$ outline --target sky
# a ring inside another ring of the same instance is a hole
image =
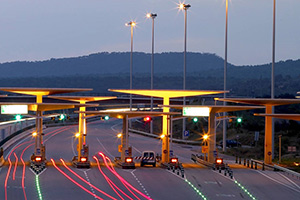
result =
[[[176,8],[179,1],[171,0],[0,0],[0,62],[47,60],[53,58],[75,57],[100,52],[130,52],[130,28],[124,24],[134,19],[138,24],[134,31],[134,51],[145,52],[151,52],[151,32],[152,22],[144,16],[148,12],[152,12],[158,15],[155,21],[155,52],[183,52],[184,44],[184,13]],[[228,62],[237,65],[252,65],[270,63],[272,59],[272,38],[273,0],[230,0],[229,4],[228,51]],[[183,3],[192,5],[188,11],[187,24],[187,51],[206,53],[213,53],[224,58],[225,46],[225,0],[187,0]],[[276,0],[276,61],[291,59],[300,59],[300,13],[300,0]]]

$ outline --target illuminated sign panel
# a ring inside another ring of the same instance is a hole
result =
[[[28,106],[26,105],[1,105],[1,114],[28,114]]]
[[[183,107],[183,116],[200,116],[207,117],[209,116],[210,108],[208,107]]]

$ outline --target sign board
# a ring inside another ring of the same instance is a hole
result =
[[[217,151],[213,151],[214,158],[215,157],[217,157]]]
[[[296,146],[288,146],[288,152],[296,152]]]
[[[210,112],[210,108],[208,107],[183,107],[183,116],[199,116],[208,117]]]
[[[127,150],[125,150],[125,156],[129,156],[129,151]]]
[[[170,156],[171,158],[174,154],[173,155],[173,150],[170,150]]]
[[[118,152],[122,152],[122,145],[118,145]]]
[[[40,149],[38,148],[36,149],[37,155],[40,155],[41,153]]]
[[[202,146],[202,153],[208,153],[208,146]]]
[[[259,131],[255,131],[255,134],[254,141],[258,141],[259,139]]]
[[[271,150],[270,152],[269,150],[268,155],[271,156],[272,154]]]
[[[28,114],[28,105],[1,105],[1,114]]]
[[[186,130],[183,132],[184,136],[185,137],[189,137],[189,135],[190,135],[188,130]]]

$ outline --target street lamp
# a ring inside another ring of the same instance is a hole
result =
[[[228,46],[227,48],[228,34],[228,0],[226,0],[226,15],[225,32],[225,48],[224,65],[224,96],[222,97],[226,98],[226,94],[225,92],[227,89],[227,52]],[[223,113],[224,118],[223,123],[223,144],[227,144],[226,143],[227,127],[227,122],[225,116],[226,116],[226,112]],[[226,150],[226,146],[224,145],[223,146],[223,152],[227,151]],[[226,104],[225,100],[223,103],[224,107]]]
[[[145,16],[148,18],[152,18],[152,46],[151,63],[151,91],[153,88],[153,83],[154,67],[154,20],[157,16],[157,14],[153,13],[149,13]],[[153,121],[151,121],[150,124],[150,133],[153,133]],[[153,111],[153,98],[151,95],[151,111]]]
[[[192,6],[189,4],[180,3],[178,8],[185,11],[184,18],[184,50],[184,59],[183,76],[183,90],[187,89],[186,88],[186,59],[187,37],[187,10]],[[183,135],[186,128],[186,121],[187,120],[183,119],[183,126],[182,124],[183,130]],[[186,99],[184,96],[183,101],[183,105],[186,105]]]
[[[129,22],[124,25],[132,27],[131,28],[131,46],[130,61],[130,89],[132,89],[132,70],[133,66],[132,68],[133,64],[133,29],[136,25],[136,22],[135,21],[131,21]],[[132,111],[132,94],[130,94],[130,111]]]

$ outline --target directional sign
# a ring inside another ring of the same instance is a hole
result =
[[[173,154],[173,150],[170,150],[170,155],[171,157],[175,154]]]
[[[1,114],[28,114],[28,106],[26,105],[1,105]]]
[[[209,116],[210,108],[208,107],[183,107],[183,116],[203,116],[207,117]]]

